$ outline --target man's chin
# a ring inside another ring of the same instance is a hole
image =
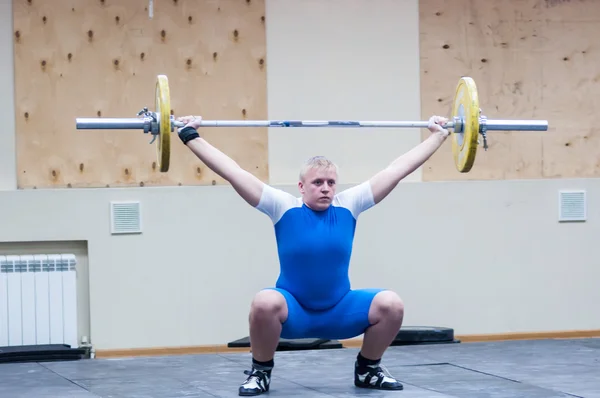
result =
[[[321,200],[319,199],[311,203],[306,203],[308,207],[312,209],[312,210],[319,211],[325,210],[330,206],[330,202],[325,200]]]

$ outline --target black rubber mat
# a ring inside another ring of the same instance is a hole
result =
[[[21,362],[42,362],[55,361],[78,360],[87,357],[87,350],[82,348],[72,348],[68,345],[60,344],[54,344],[52,345],[30,345],[14,346],[0,347],[0,363]]]
[[[444,327],[420,326],[403,326],[400,330],[392,344],[394,346],[429,344],[437,344],[460,343],[460,341],[454,338],[454,331],[452,328]]]
[[[391,346],[417,345],[428,344],[449,344],[460,343],[460,341],[454,339],[454,331],[452,328],[442,327],[420,326],[403,326],[400,330]],[[343,348],[342,344],[336,340],[309,338],[304,339],[280,339],[277,349],[277,351],[312,350],[338,348]],[[242,338],[228,343],[228,347],[239,347],[246,348],[250,347],[249,337],[247,336]]]
[[[342,344],[337,340],[319,339],[312,339],[308,338],[306,339],[280,339],[279,343],[277,347],[277,351],[313,350],[322,349],[332,349],[343,348]],[[228,343],[228,347],[250,347],[250,341],[248,336]]]

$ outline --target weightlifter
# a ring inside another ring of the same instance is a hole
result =
[[[308,160],[301,168],[298,185],[301,196],[297,197],[263,183],[256,177],[242,168],[233,160],[201,137],[197,130],[200,126],[201,117],[187,116],[177,119],[186,125],[178,130],[179,138],[202,162],[229,183],[248,204],[270,217],[274,226],[280,265],[280,273],[275,285],[258,292],[252,301],[249,318],[249,331],[252,354],[252,369],[245,372],[248,377],[239,388],[239,395],[246,396],[259,395],[269,390],[276,348],[280,337],[289,339],[308,338],[345,339],[364,334],[364,340],[354,365],[354,384],[358,387],[386,390],[403,390],[403,385],[391,376],[380,363],[384,352],[394,339],[402,324],[404,313],[404,301],[394,292],[384,288],[366,289],[352,289],[349,280],[349,266],[356,223],[359,215],[380,202],[395,188],[400,181],[419,167],[441,146],[450,133],[443,126],[449,120],[435,115],[429,119],[428,128],[432,134],[424,141],[395,160],[368,180],[341,192],[337,192],[337,166],[327,158],[318,156]]]

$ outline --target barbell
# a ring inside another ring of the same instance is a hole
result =
[[[487,150],[487,131],[548,131],[548,120],[511,120],[489,119],[481,114],[477,88],[473,78],[465,76],[459,79],[456,89],[449,120],[445,127],[451,131],[453,157],[457,170],[462,173],[469,172],[472,168],[479,143],[479,134],[483,139],[483,147]],[[155,111],[150,111],[145,107],[138,114],[136,118],[76,118],[76,128],[90,130],[120,130],[124,129],[141,130],[152,135],[151,144],[157,140],[157,159],[160,171],[165,172],[169,171],[170,155],[170,136],[174,129],[185,126],[171,115],[170,92],[167,75],[158,75],[155,90]],[[332,127],[355,128],[428,128],[428,121],[366,121],[342,120],[201,120],[201,127],[312,127],[327,128]]]

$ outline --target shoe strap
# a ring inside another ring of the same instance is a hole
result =
[[[264,371],[253,368],[252,370],[246,370],[245,369],[244,374],[248,375],[247,381],[251,380],[252,378],[256,378],[262,381],[266,381],[268,374]]]

